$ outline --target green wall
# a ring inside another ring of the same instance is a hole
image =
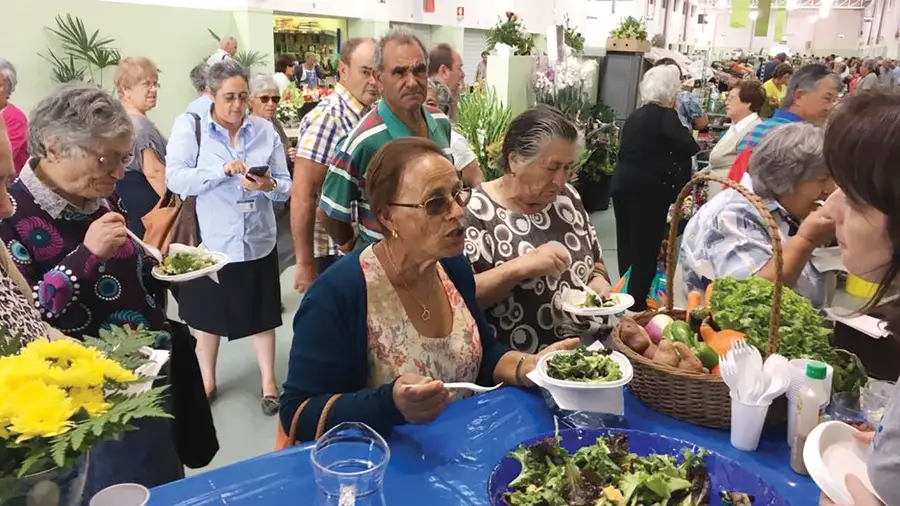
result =
[[[91,0],[41,0],[39,8],[35,0],[2,0],[3,21],[8,29],[0,30],[0,56],[12,62],[18,70],[18,87],[10,100],[28,114],[38,101],[49,93],[56,85],[51,79],[51,66],[36,53],[43,52],[49,46],[57,51],[56,39],[43,28],[55,25],[54,16],[70,14],[81,18],[89,32],[99,29],[100,35],[115,39],[113,46],[124,56],[139,55],[152,59],[161,71],[160,78],[159,104],[149,115],[163,133],[169,133],[174,116],[184,111],[187,103],[195,97],[188,75],[193,66],[217,49],[217,44],[208,32],[207,27],[221,36],[231,34],[238,38],[241,50],[258,50],[271,56],[273,43],[271,11],[250,10],[234,11],[152,6]],[[105,89],[112,90],[111,68],[103,78]],[[271,57],[267,65],[271,68]]]

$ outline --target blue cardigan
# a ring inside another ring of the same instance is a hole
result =
[[[327,429],[346,421],[363,422],[385,435],[395,426],[406,423],[393,401],[393,382],[373,388],[367,388],[369,373],[366,286],[357,250],[339,261],[320,276],[306,293],[293,322],[294,334],[290,355],[288,374],[281,397],[280,418],[286,434],[289,430],[293,415],[302,402],[311,397],[299,418],[297,440],[308,441],[313,439],[321,411],[331,394],[342,393],[329,412]],[[476,300],[476,288],[472,269],[464,255],[440,261],[448,276],[462,296],[478,325],[483,351],[482,362],[477,381],[482,386],[494,385],[494,370],[499,360],[510,349],[497,340]]]

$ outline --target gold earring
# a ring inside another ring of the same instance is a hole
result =
[[[392,230],[391,233],[392,238],[395,239],[399,239],[399,235],[396,230]]]

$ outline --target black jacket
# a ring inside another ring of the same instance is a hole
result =
[[[612,194],[633,190],[654,190],[674,198],[691,177],[691,157],[699,151],[699,147],[688,129],[682,125],[675,109],[662,107],[655,104],[646,104],[633,112],[622,129],[619,155],[611,186]]]

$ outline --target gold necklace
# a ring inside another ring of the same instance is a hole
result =
[[[404,286],[413,298],[415,302],[421,306],[423,311],[420,318],[424,321],[430,320],[431,316],[430,310],[427,308],[427,304],[431,296],[431,291],[429,291],[424,303],[419,301],[402,276],[399,270],[396,266],[392,258],[392,251],[385,241],[383,243],[386,256],[393,270]]]

